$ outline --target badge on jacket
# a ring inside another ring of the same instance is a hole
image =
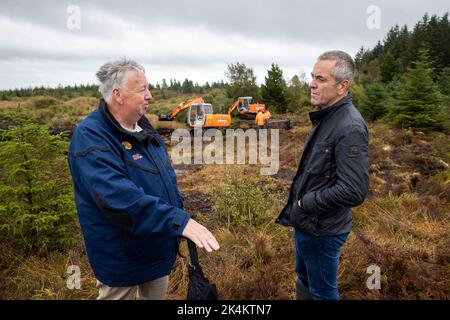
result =
[[[122,144],[125,148],[127,150],[131,150],[132,148],[132,147],[131,143],[127,141],[123,141]]]
[[[356,157],[358,156],[360,152],[358,146],[350,146],[349,149],[349,157]]]

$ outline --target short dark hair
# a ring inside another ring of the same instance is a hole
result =
[[[353,82],[355,69],[355,65],[354,61],[350,55],[345,52],[337,50],[329,51],[324,53],[319,56],[318,60],[329,60],[336,61],[336,64],[331,73],[335,79],[338,84],[344,80],[348,80],[350,85]]]

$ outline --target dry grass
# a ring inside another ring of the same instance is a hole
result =
[[[91,97],[80,97],[65,101],[50,97],[37,96],[14,101],[0,101],[0,114],[14,113],[18,113],[30,118],[37,119],[40,123],[44,123],[55,129],[71,127],[75,125],[98,106],[98,99]]]
[[[289,267],[293,264],[293,257],[290,253],[292,245],[288,231],[272,224],[268,224],[264,230],[258,230],[247,225],[242,226],[242,230],[231,231],[225,228],[215,229],[215,235],[221,246],[221,250],[210,254],[200,252],[200,258],[205,274],[209,280],[217,285],[221,299],[292,299],[294,295],[294,279]],[[178,259],[171,277],[171,285],[170,293],[173,298],[185,298],[187,289],[187,261]]]
[[[384,124],[376,123],[371,125],[370,166],[371,183],[369,195],[364,204],[354,209],[354,228],[342,252],[339,277],[340,292],[343,299],[450,299],[450,185],[450,147],[448,134],[436,133],[426,135],[391,128]],[[229,229],[219,223],[213,213],[212,194],[216,186],[223,182],[227,173],[238,168],[228,165],[188,165],[176,166],[186,171],[178,176],[179,186],[186,199],[187,210],[193,213],[212,230],[221,245],[221,250],[208,254],[200,252],[200,258],[205,273],[210,280],[218,286],[219,294],[222,299],[292,299],[295,295],[294,255],[291,230],[276,225],[274,221],[288,195],[289,188],[296,170],[304,140],[309,129],[304,116],[299,116],[295,123],[302,124],[289,131],[280,131],[280,172],[272,178],[277,187],[274,201],[267,201],[269,219],[262,225],[243,224]],[[94,278],[81,245],[66,253],[54,253],[47,256],[20,257],[2,247],[1,259],[0,290],[3,299],[94,299],[97,294]],[[187,260],[177,259],[170,281],[168,299],[185,299],[187,286]],[[68,290],[65,285],[67,266],[71,264],[79,264],[82,270],[82,290]],[[66,108],[71,117],[77,117],[90,110],[91,100],[73,100],[60,104],[59,108]],[[381,290],[369,290],[366,285],[368,265],[376,264],[381,268],[382,278]],[[257,188],[259,176],[259,166],[242,165],[242,180],[254,181]],[[13,102],[0,102],[0,112],[13,107]],[[182,99],[167,102],[167,106],[156,103],[154,107],[168,108]],[[150,119],[156,127],[158,117],[151,114]],[[32,104],[34,100],[30,99],[23,107]]]
[[[87,257],[81,244],[75,248],[67,252],[53,252],[47,255],[23,257],[16,254],[13,249],[9,247],[3,242],[0,258],[1,265],[6,266],[0,275],[0,299],[19,299],[23,300],[34,299],[56,300],[69,299],[95,299],[98,293],[95,287],[95,278],[88,262]],[[67,278],[72,273],[68,273],[68,267],[72,265],[76,265],[80,267],[81,275],[81,289],[69,289],[67,286]]]

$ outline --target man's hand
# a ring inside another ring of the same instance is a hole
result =
[[[199,248],[204,248],[207,252],[211,252],[214,250],[218,250],[220,247],[217,241],[210,231],[205,227],[194,220],[190,218],[183,231],[182,235],[188,238],[194,242]]]

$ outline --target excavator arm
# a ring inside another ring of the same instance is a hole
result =
[[[232,113],[237,107],[239,101],[237,99],[229,109],[228,111],[228,115],[231,115]]]
[[[178,114],[184,110],[188,108],[193,104],[200,103],[204,103],[204,101],[202,97],[199,97],[195,98],[189,99],[181,103],[173,109],[169,115],[160,115],[159,118],[160,121],[173,121]]]

